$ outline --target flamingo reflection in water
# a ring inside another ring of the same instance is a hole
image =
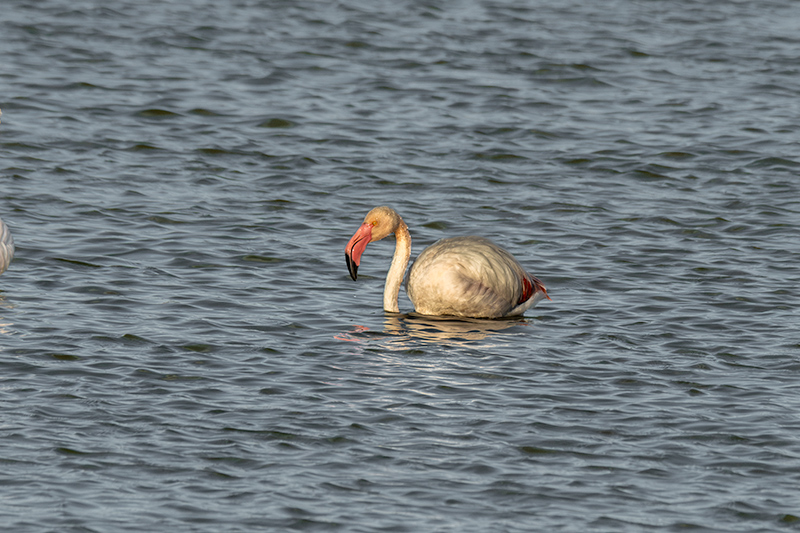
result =
[[[483,348],[488,346],[482,342],[487,341],[504,345],[503,340],[509,337],[524,334],[517,328],[530,326],[528,320],[520,317],[494,320],[452,317],[427,316],[416,313],[386,315],[382,331],[372,331],[368,326],[354,325],[350,330],[334,336],[335,340],[362,343],[376,342],[389,350],[403,350],[413,348],[416,342],[433,342],[454,345],[473,345],[480,341]]]

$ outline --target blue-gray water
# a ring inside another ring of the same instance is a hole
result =
[[[13,532],[241,532],[290,530],[361,532],[779,531],[800,529],[800,184],[800,38],[796,3],[775,1],[388,1],[5,0],[0,15],[0,214],[17,238],[17,258],[0,278],[0,524]],[[342,249],[370,207],[395,206],[410,226],[416,252],[445,235],[480,234],[501,243],[546,284],[553,299],[514,321],[454,322],[384,314],[381,308],[382,282],[394,244],[387,240],[368,247],[357,284],[349,279]]]

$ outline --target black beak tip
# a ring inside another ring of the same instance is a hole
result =
[[[345,253],[347,266],[351,277],[355,282],[357,279],[357,275],[358,265],[351,259],[350,255]]]

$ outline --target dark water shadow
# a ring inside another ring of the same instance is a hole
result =
[[[378,340],[388,348],[407,349],[420,342],[453,345],[472,345],[490,340],[495,343],[526,333],[522,328],[532,325],[527,319],[519,317],[503,319],[482,319],[421,315],[413,312],[405,314],[386,313],[382,331],[374,331],[365,326],[355,326],[350,330],[334,337],[340,341],[363,342]]]
[[[387,314],[384,324],[384,332],[393,335],[405,336],[422,340],[448,342],[462,342],[479,341],[499,335],[516,326],[529,326],[528,322],[523,318],[495,319],[482,319],[420,315],[416,313],[406,314]]]

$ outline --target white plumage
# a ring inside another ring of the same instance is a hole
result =
[[[418,313],[428,315],[447,315],[480,318],[495,318],[520,315],[543,299],[549,298],[545,287],[539,279],[527,273],[510,253],[485,238],[473,236],[442,239],[425,249],[413,263],[406,278],[406,291]],[[367,244],[384,238],[394,232],[396,239],[396,247],[391,266],[387,274],[384,291],[384,311],[399,312],[398,301],[399,290],[411,253],[411,239],[406,225],[398,213],[389,207],[383,206],[372,209],[346,246],[346,260],[352,279],[356,279],[361,256]]]
[[[15,248],[14,245],[14,241],[8,228],[4,222],[0,219],[0,274],[4,272],[8,267],[14,255]]]

